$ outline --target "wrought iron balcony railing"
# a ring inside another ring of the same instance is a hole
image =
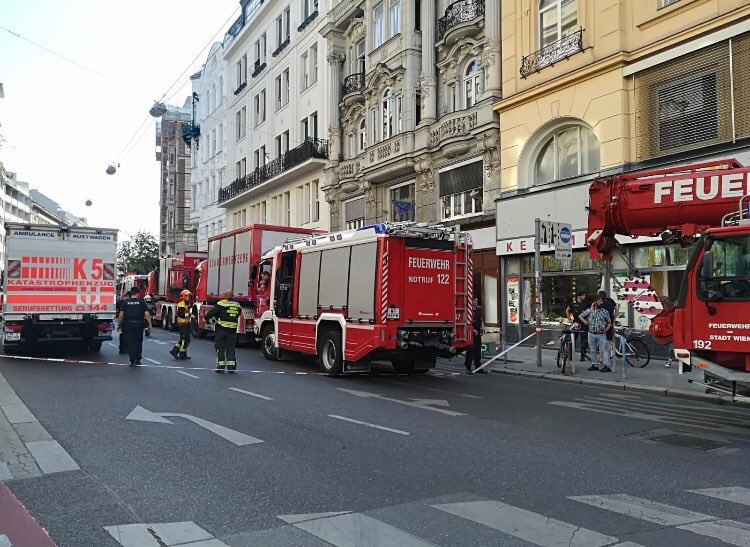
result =
[[[462,23],[467,22],[485,14],[485,0],[459,0],[449,5],[446,10],[444,16],[438,19],[437,34],[437,40],[440,41],[451,28]],[[490,0],[494,2],[499,0]]]
[[[328,140],[307,138],[302,144],[290,150],[278,158],[263,166],[259,167],[244,177],[237,179],[228,186],[219,190],[218,197],[218,204],[223,203],[277,176],[290,169],[299,165],[312,158],[328,159]]]
[[[566,59],[575,54],[583,50],[583,27],[577,31],[564,37],[556,42],[550,44],[531,54],[522,58],[520,73],[521,77],[524,78],[531,74],[539,71],[546,67],[554,64],[559,61]]]
[[[362,72],[352,74],[346,77],[342,85],[342,96],[345,96],[349,94],[363,91],[365,86],[365,74]]]

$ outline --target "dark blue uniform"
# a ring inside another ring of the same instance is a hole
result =
[[[140,364],[142,356],[143,333],[145,325],[145,314],[148,310],[146,302],[142,299],[138,298],[131,298],[122,302],[122,309],[123,317],[121,337],[125,338],[125,343],[128,351],[131,364]]]
[[[473,343],[472,347],[466,350],[466,357],[465,364],[467,371],[472,371],[472,363],[474,364],[474,368],[481,366],[481,347],[482,343],[481,338],[481,331],[483,327],[483,322],[482,311],[480,307],[475,306],[473,314],[472,329],[478,333],[473,336]]]

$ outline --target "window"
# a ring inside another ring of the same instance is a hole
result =
[[[211,133],[211,143],[210,147],[211,151],[210,150],[211,156],[212,156],[216,154],[217,144],[217,136],[216,129],[213,129]]]
[[[680,0],[658,0],[658,9],[660,9],[666,7],[675,3],[679,1]]]
[[[282,76],[282,83],[281,81],[282,86],[281,90],[283,95],[281,96],[282,100],[281,105],[283,106],[289,103],[289,92],[290,74],[288,68],[283,71]]]
[[[416,92],[415,95],[415,124],[418,125],[421,121],[421,96],[420,92]]]
[[[318,79],[318,47],[315,43],[310,49],[310,85],[315,84]]]
[[[265,166],[266,164],[266,149],[265,145],[264,145],[260,147],[260,156],[259,163],[260,161],[260,166]]]
[[[400,1],[392,1],[389,12],[389,30],[388,37],[390,38],[400,33],[400,22],[401,8]]]
[[[355,229],[364,227],[365,223],[365,197],[361,197],[345,202],[344,207],[346,229]]]
[[[362,153],[366,147],[367,143],[366,134],[366,123],[363,117],[359,124],[358,137],[358,147],[357,152]]]
[[[275,78],[275,98],[276,110],[280,109],[282,105],[282,99],[283,95],[282,90],[282,76],[280,75]]]
[[[705,272],[699,267],[699,297],[704,300],[750,300],[750,236],[739,236],[735,237],[719,238],[708,242],[712,257],[712,272]]]
[[[377,48],[383,44],[385,35],[384,20],[384,6],[382,2],[374,8],[373,27],[373,49]]]
[[[396,97],[391,89],[387,89],[383,95],[383,98],[381,104],[381,111],[382,133],[381,135],[382,141],[392,137],[398,130],[398,125],[400,125],[400,121],[397,121],[396,115],[400,116],[400,112],[397,112],[396,102]],[[400,106],[400,95],[398,101]]]
[[[282,139],[283,153],[287,153],[289,150],[289,130],[285,130],[282,135]]]
[[[303,185],[302,190],[302,198],[301,202],[302,212],[302,225],[310,222],[310,183]]]
[[[318,138],[318,116],[317,112],[315,112],[311,114],[310,119],[310,124],[312,132],[311,136],[315,140],[319,139]]]
[[[260,39],[260,60],[261,64],[265,63],[267,58],[267,36],[264,31]]]
[[[470,108],[478,101],[481,94],[481,73],[479,67],[479,63],[476,61],[472,61],[468,66],[466,71],[464,80],[465,100],[465,108]]]
[[[255,127],[262,123],[266,121],[266,94],[265,89],[258,94],[254,97],[255,105]]]
[[[243,106],[236,114],[236,138],[238,141],[245,137],[246,133],[246,128],[247,118],[246,107]]]
[[[456,97],[456,87],[455,83],[450,83],[452,84],[448,84],[447,99],[447,106],[448,112],[454,112],[457,110]]]
[[[350,56],[350,74],[360,73],[365,74],[365,41],[361,39],[352,49],[353,55]]]
[[[373,144],[379,142],[378,135],[378,109],[372,109],[371,114],[372,139]]]
[[[581,126],[571,126],[558,131],[545,142],[536,157],[535,164],[535,184],[542,184],[599,171],[600,165],[600,148],[598,139],[589,128]]]
[[[235,93],[239,92],[243,87],[246,83],[247,79],[247,56],[246,54],[237,62],[236,67],[237,90]]]
[[[254,169],[258,169],[260,165],[260,152],[259,150],[255,150],[254,153]]]
[[[236,161],[235,170],[235,179],[243,179],[246,175],[246,158],[244,158],[237,162]]]
[[[301,128],[300,133],[301,141],[304,142],[309,136],[309,125],[308,118],[304,118],[301,122]]]
[[[217,141],[218,151],[220,152],[223,150],[224,146],[224,130],[223,123],[220,123],[218,129],[218,137]]]
[[[390,208],[392,221],[411,221],[415,220],[415,185],[411,183],[390,190]]]
[[[719,106],[717,90],[717,75],[714,71],[697,76],[692,75],[677,82],[672,81],[657,90],[658,104],[658,145],[660,152],[672,149],[715,140],[719,137]]]
[[[290,9],[288,6],[281,15],[277,18],[276,23],[277,46],[277,50],[282,48],[282,47],[290,38]]]
[[[279,135],[275,137],[276,158],[280,158],[282,154],[282,139],[281,135]]]
[[[224,92],[224,88],[223,77],[221,76],[219,77],[218,94],[218,103],[221,104],[223,99]]]
[[[301,70],[301,86],[304,91],[309,85],[309,74],[308,53],[304,52],[301,56],[300,62]]]
[[[470,190],[467,190],[462,192],[441,197],[442,219],[444,220],[479,213],[482,211],[482,206],[483,192],[481,187]]]
[[[283,14],[284,20],[284,31],[285,41],[289,41],[290,37],[290,7],[287,7]]]
[[[302,11],[303,19],[307,19],[314,12],[318,10],[318,0],[302,0]]]
[[[319,183],[317,179],[311,183],[311,221],[315,222],[319,221],[320,216],[319,197]]]
[[[539,6],[540,44],[540,48],[550,45],[575,32],[578,24],[576,0],[541,0]]]
[[[482,161],[477,161],[469,164],[439,172],[440,215],[442,220],[465,216],[482,212],[483,186],[483,180],[484,174]]]

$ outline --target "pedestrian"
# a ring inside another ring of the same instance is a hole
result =
[[[134,289],[129,292],[130,298],[123,301],[122,308],[118,316],[118,327],[121,331],[121,337],[124,337],[130,360],[130,366],[141,365],[144,323],[150,332],[152,326],[151,316],[143,299],[137,297],[138,289]]]
[[[614,337],[614,331],[615,319],[619,314],[619,308],[614,300],[608,296],[606,292],[601,289],[598,294],[602,304],[602,308],[608,312],[610,316],[610,323],[612,326],[606,333],[607,345],[606,343],[607,349],[610,355],[610,362],[614,362],[614,356],[613,351],[614,345],[613,341]]]
[[[116,302],[116,313],[118,317],[122,309],[123,302],[130,297],[129,291],[121,295]],[[119,336],[119,354],[123,354],[127,353],[126,339],[122,331]]]
[[[481,336],[483,332],[483,321],[481,304],[478,298],[474,298],[474,308],[472,320],[472,325],[473,343],[471,347],[466,349],[465,358],[465,365],[467,374],[473,374],[472,363],[477,370],[481,365],[481,344],[482,346]],[[475,371],[479,374],[487,374],[484,369]]]
[[[176,319],[179,333],[179,338],[175,346],[170,350],[170,354],[176,359],[189,360],[190,358],[187,354],[187,349],[190,343],[191,325],[191,294],[189,290],[183,290],[180,294],[180,300],[177,305]]]
[[[240,315],[242,311],[240,304],[232,300],[232,291],[227,291],[222,295],[223,299],[216,303],[205,316],[206,320],[215,319],[215,347],[217,359],[215,373],[223,373],[226,367],[228,373],[234,373],[236,369],[236,357],[237,329]]]
[[[598,370],[602,372],[611,372],[610,363],[610,355],[607,349],[607,345],[606,332],[612,328],[609,312],[602,307],[602,299],[597,295],[592,303],[592,307],[582,312],[579,317],[588,326],[588,341],[591,354],[592,365],[587,370],[591,371]],[[604,367],[599,370],[599,363],[600,359],[599,354],[600,350],[603,355]]]
[[[580,329],[574,330],[575,342],[578,346],[580,350],[580,361],[583,362],[586,358],[588,350],[587,329],[585,323],[578,318],[582,312],[589,307],[587,300],[587,293],[583,290],[579,290],[576,294],[576,298],[570,302],[566,310],[566,315],[568,319],[579,325]]]

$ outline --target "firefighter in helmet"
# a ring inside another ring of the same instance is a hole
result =
[[[179,340],[169,353],[176,359],[181,359],[185,360],[190,358],[187,354],[187,349],[190,343],[191,315],[191,294],[189,290],[183,290],[180,294],[180,301],[177,305],[177,315],[176,319],[179,333]]]
[[[240,315],[242,311],[240,304],[230,299],[234,296],[231,291],[227,291],[221,296],[225,297],[211,308],[204,318],[208,320],[215,319],[215,348],[217,357],[216,372],[223,373],[225,369],[231,374],[236,370],[236,359],[235,352],[237,340],[237,329]]]

